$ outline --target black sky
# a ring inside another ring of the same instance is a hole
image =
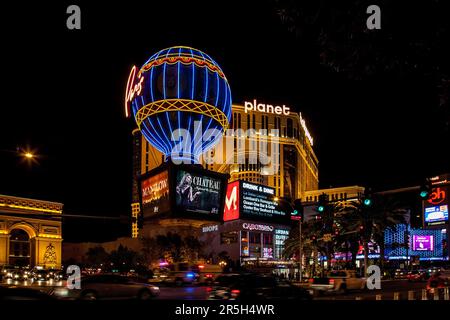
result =
[[[420,74],[403,74],[394,70],[389,74],[380,73],[362,80],[355,80],[321,64],[317,47],[305,45],[279,21],[273,1],[261,1],[245,6],[240,2],[206,3],[172,2],[162,6],[150,1],[102,1],[94,3],[85,1],[63,2],[20,2],[5,9],[2,18],[2,97],[0,175],[0,193],[64,202],[66,213],[114,216],[130,214],[131,188],[131,130],[134,124],[124,117],[122,100],[128,72],[133,64],[140,65],[154,52],[173,45],[192,46],[208,53],[220,64],[230,83],[234,102],[241,103],[246,99],[258,98],[270,102],[288,105],[303,113],[315,141],[314,148],[319,158],[320,186],[370,185],[377,189],[418,184],[423,177],[450,171],[448,131],[443,128],[439,117],[436,88],[429,78]],[[99,223],[72,220],[65,224],[65,240],[100,239],[105,233],[95,231]],[[82,9],[82,31],[66,30],[66,7],[76,2]],[[27,166],[11,151],[28,145],[40,154],[39,165]],[[112,232],[123,232],[128,228],[104,223],[102,228]],[[395,14],[401,15],[401,11],[390,10],[388,27],[396,27]],[[427,16],[415,23],[426,25],[433,18]],[[412,41],[415,35],[405,28],[405,32]],[[405,16],[397,22],[405,23]],[[384,1],[388,11],[390,4]]]

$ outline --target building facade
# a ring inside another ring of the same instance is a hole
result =
[[[304,198],[307,192],[318,189],[318,160],[313,149],[313,139],[306,126],[306,122],[300,113],[291,112],[289,108],[262,104],[258,104],[256,100],[240,105],[232,105],[232,121],[231,126],[218,145],[207,153],[202,159],[202,165],[205,169],[230,175],[229,182],[241,180],[267,186],[275,189],[275,196],[291,200]],[[161,165],[164,161],[164,155],[148,143],[139,130],[133,130],[134,151],[133,158],[133,180],[132,211],[133,217],[137,216],[139,211],[138,180],[139,176]],[[137,223],[132,223],[132,235],[137,237]],[[220,161],[208,162],[207,158]]]
[[[61,219],[63,204],[59,203],[10,196],[0,195],[0,265],[8,265],[26,267],[31,267],[40,266],[44,268],[61,268],[61,254],[62,232]]]

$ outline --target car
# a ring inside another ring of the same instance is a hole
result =
[[[436,289],[444,288],[450,286],[450,271],[448,270],[442,270],[444,271],[440,271],[436,272],[429,277],[426,288],[429,293],[434,293]]]
[[[308,291],[300,287],[294,285],[286,281],[282,281],[273,275],[255,274],[223,274],[216,278],[212,286],[207,288],[209,300],[248,300],[263,299],[284,300],[288,299],[299,300],[311,300],[312,298]]]
[[[44,291],[39,290],[30,288],[16,287],[0,287],[0,301],[5,300],[26,300],[47,301],[54,300],[54,298]]]
[[[61,270],[55,269],[49,269],[48,272],[49,277],[48,275],[49,280],[58,281],[62,280],[63,278],[63,272]]]
[[[50,280],[50,275],[48,271],[46,270],[42,270],[36,270],[32,272],[32,276],[31,277],[33,281],[46,281]]]
[[[66,287],[55,287],[50,294],[60,299],[75,299],[86,300],[109,299],[133,299],[146,300],[151,299],[159,295],[159,287],[150,284],[134,282],[127,277],[113,274],[99,274],[80,278],[81,289],[69,289]]]
[[[427,270],[414,270],[407,273],[407,280],[411,282],[419,282],[428,280],[429,276],[429,274]]]
[[[309,279],[309,287],[312,292],[316,294],[320,294],[326,292],[340,292],[345,293],[349,290],[363,290],[366,286],[366,279],[357,275],[356,271],[352,270],[335,270],[328,273],[326,277],[321,277],[313,278]]]
[[[405,270],[400,269],[396,269],[394,275],[394,279],[397,280],[402,280],[407,279],[407,274],[409,273]]]

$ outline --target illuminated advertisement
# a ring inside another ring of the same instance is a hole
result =
[[[431,225],[442,224],[448,221],[448,205],[442,205],[438,206],[434,206],[425,208],[424,217],[425,222],[427,225]]]
[[[169,191],[168,172],[167,170],[157,174],[141,180],[141,190],[143,213],[144,217],[148,217],[152,216],[169,211],[170,210]]]
[[[185,170],[178,170],[176,176],[176,184],[175,193],[177,210],[196,214],[200,214],[219,217],[219,213],[221,204],[223,185],[222,179],[209,176],[204,173],[189,172]]]
[[[429,179],[432,185],[432,189],[428,199],[423,201],[423,220],[425,226],[437,226],[449,223],[448,222],[449,189],[448,185],[449,175],[442,175],[440,176],[436,176]]]
[[[434,239],[432,235],[423,235],[425,236],[419,235],[413,235],[413,243],[412,243],[414,252],[415,251],[433,251],[434,249]]]
[[[277,222],[289,222],[291,216],[285,211],[279,209],[279,205],[275,200],[275,189],[267,186],[255,184],[244,181],[236,181],[229,184],[227,188],[223,221],[228,221],[237,219],[262,220]]]
[[[237,181],[230,183],[227,187],[227,191],[225,201],[224,215],[223,220],[225,221],[229,221],[239,219],[239,208],[240,204],[239,199],[239,181]]]
[[[290,217],[288,213],[278,209],[278,204],[274,199],[275,189],[265,186],[241,181],[240,189],[241,193],[241,204],[240,208],[241,216],[247,219],[264,219],[272,221],[286,221],[290,219]]]

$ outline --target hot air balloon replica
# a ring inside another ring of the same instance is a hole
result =
[[[229,126],[231,119],[231,108],[232,100],[230,87],[224,73],[218,64],[207,54],[197,49],[180,46],[176,46],[161,50],[150,57],[140,69],[133,67],[128,79],[125,98],[126,115],[132,113],[139,128],[149,143],[164,154],[166,162],[170,159],[185,162],[199,163],[200,155],[210,149],[220,141],[223,133]],[[177,133],[183,133],[183,139],[178,138]]]
[[[208,54],[190,47],[177,46],[164,49],[154,54],[139,68],[133,67],[128,78],[125,95],[125,111],[127,115],[133,115],[139,129],[146,140],[164,155],[165,162],[160,166],[142,175],[139,182],[141,211],[144,221],[152,221],[147,225],[152,225],[155,220],[159,223],[158,232],[160,232],[162,221],[176,218],[176,224],[180,226],[180,219],[193,219],[198,227],[199,221],[208,220],[221,221],[228,175],[206,170],[200,164],[202,155],[218,143],[231,122],[231,110],[232,100],[230,86],[221,68]]]

